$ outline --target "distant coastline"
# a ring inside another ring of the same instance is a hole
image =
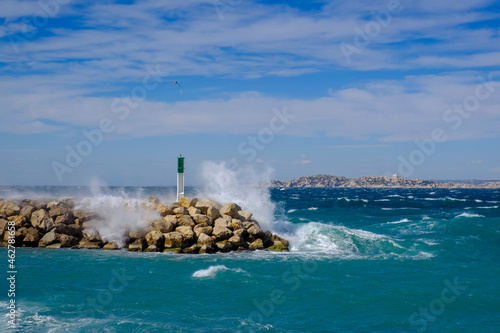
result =
[[[312,176],[306,176],[287,181],[283,181],[275,180],[271,181],[271,187],[290,188],[459,188],[482,189],[495,189],[500,188],[500,181],[489,181],[479,184],[469,181],[460,182],[454,181],[443,182],[432,180],[409,179],[394,175],[390,177],[384,176],[369,176],[354,178],[347,178],[342,176],[322,175],[314,175]]]

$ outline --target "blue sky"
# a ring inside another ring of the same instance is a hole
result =
[[[65,0],[19,1],[4,0],[0,5],[0,185],[87,185],[95,181],[109,185],[174,185],[176,157],[180,153],[186,156],[187,184],[197,185],[206,161],[225,162],[233,169],[252,169],[281,180],[322,173],[350,177],[399,174],[408,178],[435,179],[500,179],[500,2],[483,0],[469,1],[392,0],[378,1],[299,1],[201,0],[87,1]],[[182,87],[182,95],[178,87],[168,80],[177,80]]]

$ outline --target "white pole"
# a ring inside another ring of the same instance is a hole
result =
[[[183,155],[179,155],[178,159],[177,172],[177,202],[179,201],[181,197],[184,197],[184,157],[181,156]]]
[[[184,173],[177,173],[177,202],[179,201],[181,197],[184,197]]]

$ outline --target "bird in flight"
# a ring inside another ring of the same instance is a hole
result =
[[[180,93],[182,96],[182,90],[181,86],[178,81],[174,80],[170,80],[163,83],[165,84],[173,82],[174,84],[179,86]]]

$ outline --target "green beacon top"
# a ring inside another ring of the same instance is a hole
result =
[[[178,158],[178,166],[177,164],[178,173],[184,173],[184,157],[181,156],[181,154]]]

